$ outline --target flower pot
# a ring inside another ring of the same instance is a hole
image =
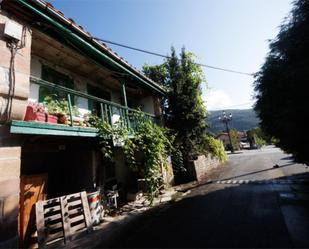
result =
[[[77,116],[73,116],[73,125],[76,126],[84,126],[84,118],[78,117]],[[68,119],[68,123],[71,123],[71,120],[69,116]]]
[[[67,124],[68,120],[67,116],[64,114],[61,113],[57,114],[58,121],[57,119],[58,123],[63,124]]]
[[[25,121],[31,121],[46,122],[46,113],[36,112],[35,111],[33,106],[29,105],[27,107],[26,114],[24,120]]]
[[[46,122],[51,123],[55,123],[56,125],[58,121],[58,117],[57,116],[48,114],[47,117],[47,118]]]

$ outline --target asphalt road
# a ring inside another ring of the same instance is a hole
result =
[[[285,154],[279,149],[273,146],[268,146],[258,150],[244,150],[240,153],[234,154],[229,154],[229,162],[226,168],[220,176],[220,179],[231,179],[235,180],[244,179],[265,180],[270,179],[275,179],[281,177],[287,177],[291,178],[292,176],[297,177],[298,174],[309,173],[309,171],[304,164],[298,164],[294,163],[292,157],[289,155]],[[272,167],[277,164],[280,168],[274,168]]]
[[[278,248],[309,247],[309,224],[308,201],[309,187],[308,182],[302,182],[303,179],[308,180],[309,170],[305,165],[295,164],[290,156],[285,154],[277,148],[267,147],[261,150],[247,151],[237,154],[229,155],[229,163],[212,172],[213,183],[204,185],[194,189],[183,199],[170,205],[166,208],[148,218],[123,237],[118,240],[114,247],[173,248],[212,247],[237,248],[241,247],[270,248]],[[272,168],[277,164],[279,168]]]

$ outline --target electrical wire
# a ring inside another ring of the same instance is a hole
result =
[[[26,45],[26,28],[24,25],[22,31],[21,41],[15,40],[11,40],[7,41],[7,46],[11,53],[9,69],[9,87],[7,97],[7,101],[6,106],[4,111],[5,117],[5,123],[9,122],[11,118],[14,95],[15,95],[16,80],[15,63],[15,58],[18,51],[20,49],[24,48]]]
[[[100,38],[96,37],[93,37],[93,39],[110,44],[121,47],[133,50],[144,53],[160,57],[170,59],[171,57],[169,56],[154,52],[147,50],[134,47],[116,42]],[[208,68],[218,70],[227,72],[232,73],[240,74],[248,76],[254,76],[254,73],[250,73],[233,70],[215,66],[209,65],[208,64],[194,63],[197,65]]]
[[[93,40],[95,40],[110,44],[128,49],[129,49],[140,52],[168,59],[172,57],[169,56],[147,50],[134,47],[120,43],[109,40],[104,39],[97,37],[92,37]],[[214,66],[206,64],[199,63],[195,63],[195,64],[200,66],[216,70],[218,70],[231,73],[239,74],[249,76],[254,76],[254,73],[250,73],[238,71],[230,69]],[[127,73],[121,73],[111,70],[110,70],[112,73],[124,76]]]
[[[15,92],[15,58],[18,48],[17,43],[13,42],[9,42],[8,41],[7,46],[9,49],[11,54],[9,72],[9,85],[7,101],[6,107],[4,112],[6,116],[6,121],[4,122],[8,122],[10,120],[12,108],[12,104]]]

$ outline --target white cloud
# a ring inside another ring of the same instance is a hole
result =
[[[207,110],[210,110],[223,109],[229,106],[232,106],[233,104],[232,100],[231,99],[228,94],[221,90],[211,90],[213,91],[209,91],[205,96],[204,94],[203,99],[206,105]]]

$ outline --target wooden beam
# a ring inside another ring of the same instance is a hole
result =
[[[65,242],[67,245],[70,241],[71,234],[70,227],[70,221],[69,216],[68,205],[67,196],[63,196],[59,198],[61,199],[60,200],[61,212],[63,223],[63,229]]]

